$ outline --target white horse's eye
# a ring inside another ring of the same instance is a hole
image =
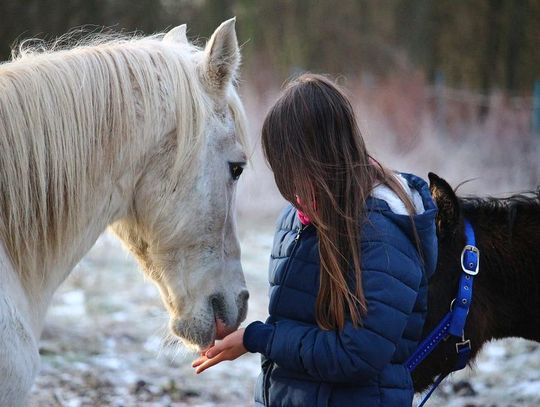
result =
[[[230,162],[229,164],[229,168],[231,176],[235,181],[238,180],[243,171],[243,166],[244,168],[245,163],[237,162]]]

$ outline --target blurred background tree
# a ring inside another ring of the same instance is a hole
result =
[[[116,31],[155,33],[184,22],[188,23],[189,33],[196,36],[207,36],[221,21],[234,15],[238,17],[239,38],[244,44],[244,68],[247,73],[270,71],[281,80],[298,70],[306,69],[334,74],[386,76],[403,71],[421,71],[430,82],[442,74],[449,86],[470,88],[487,93],[494,88],[505,90],[514,95],[529,94],[534,80],[540,76],[540,0],[339,0],[276,0],[270,1],[236,0],[0,0],[0,59],[9,59],[11,48],[23,39],[33,37],[50,39],[80,25],[106,26]]]

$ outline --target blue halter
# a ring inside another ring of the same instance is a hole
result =
[[[457,295],[450,305],[450,311],[445,315],[437,326],[420,344],[416,350],[409,358],[406,363],[406,367],[411,372],[432,352],[441,341],[451,336],[457,337],[462,340],[456,344],[457,361],[451,371],[445,374],[440,374],[436,379],[432,387],[421,402],[418,407],[423,406],[437,387],[448,374],[463,369],[467,364],[470,358],[471,348],[470,340],[465,338],[464,329],[466,322],[472,299],[473,283],[474,277],[479,273],[479,261],[480,253],[476,246],[475,233],[469,221],[465,218],[464,225],[466,242],[461,255],[461,260],[462,272],[460,277],[458,291]]]

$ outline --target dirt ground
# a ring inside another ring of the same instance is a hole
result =
[[[167,316],[154,286],[144,278],[138,267],[112,235],[105,234],[74,271],[56,295],[48,316],[41,344],[42,367],[32,392],[30,406],[49,407],[111,406],[115,407],[148,406],[250,406],[252,402],[252,391],[259,368],[259,356],[248,354],[234,362],[223,363],[197,377],[189,366],[195,355],[183,348],[166,345],[163,340],[166,334]],[[492,343],[485,347],[474,368],[456,374],[445,382],[430,401],[429,406],[476,407],[540,406],[540,344],[519,340],[506,340]],[[243,252],[243,261],[248,287],[251,293],[250,310],[247,321],[265,318],[267,303],[266,267],[272,238],[272,228],[268,227],[265,232],[252,232],[247,227],[240,230]]]

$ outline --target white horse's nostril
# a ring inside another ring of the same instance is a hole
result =
[[[242,304],[243,303],[247,302],[249,298],[249,293],[247,290],[242,290],[238,296],[238,303]]]
[[[213,310],[216,315],[221,317],[220,313],[222,315],[225,311],[225,301],[223,295],[219,294],[215,294],[210,297],[210,302]]]
[[[236,301],[237,303],[238,312],[237,325],[238,325],[243,321],[244,321],[247,315],[249,292],[246,290],[242,290],[239,294]]]

